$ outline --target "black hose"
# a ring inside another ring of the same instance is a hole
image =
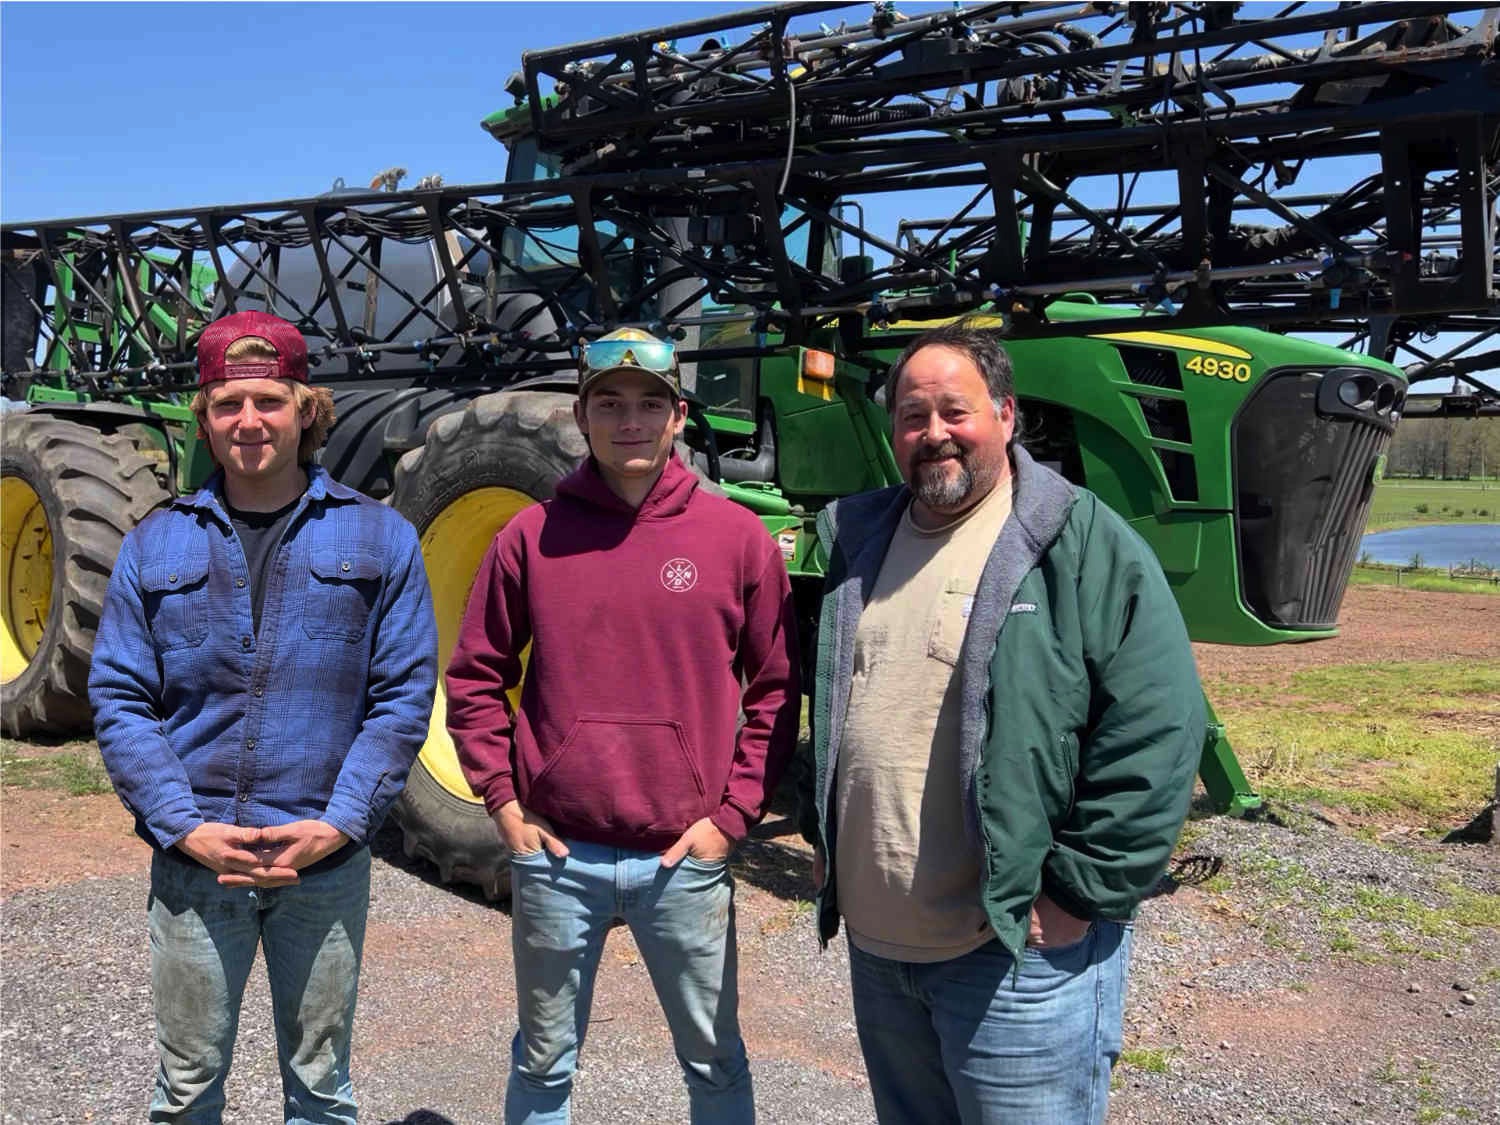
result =
[[[814,115],[810,123],[814,129],[855,127],[899,122],[932,117],[932,109],[925,105],[912,104],[910,105],[887,106],[860,113],[846,113],[836,112]]]

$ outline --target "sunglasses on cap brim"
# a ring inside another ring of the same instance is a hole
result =
[[[665,373],[676,369],[675,346],[671,343],[659,341],[603,340],[584,343],[582,351],[582,365],[584,374],[623,367],[636,367],[650,372]]]

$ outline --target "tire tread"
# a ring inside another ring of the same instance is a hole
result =
[[[391,502],[423,535],[443,510],[474,488],[500,484],[541,500],[552,497],[558,478],[589,452],[573,420],[571,394],[521,391],[492,393],[473,400],[463,411],[440,416],[427,431],[426,444],[405,454],[397,466]],[[483,806],[457,799],[438,783],[419,758],[391,815],[402,832],[402,851],[434,863],[442,882],[474,884],[490,899],[507,897],[510,888],[509,856]]]
[[[88,727],[93,719],[87,698],[87,678],[93,643],[111,572],[125,535],[169,497],[157,478],[153,464],[130,439],[39,412],[6,416],[0,472],[24,478],[44,503],[53,540],[53,602],[40,647],[21,674],[5,686],[5,707],[0,710],[0,729],[13,738],[36,733],[69,734]]]

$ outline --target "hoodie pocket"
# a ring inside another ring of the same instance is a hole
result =
[[[679,832],[708,813],[704,783],[680,723],[669,720],[627,717],[581,715],[564,741],[532,780],[525,803],[570,825],[589,826],[613,832]]]

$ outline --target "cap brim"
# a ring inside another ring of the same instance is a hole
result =
[[[624,372],[640,374],[654,378],[676,398],[682,398],[682,392],[677,378],[673,378],[675,373],[657,372],[632,364],[626,364],[595,371],[580,376],[579,387],[579,394],[581,398],[602,379],[614,374]]]

